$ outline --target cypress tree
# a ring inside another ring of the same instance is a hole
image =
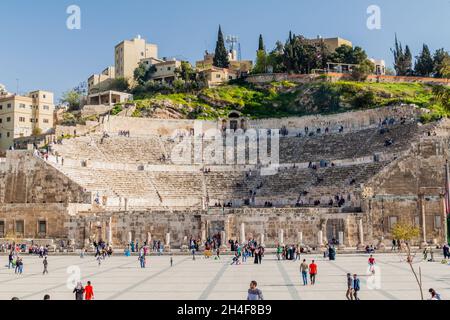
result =
[[[219,24],[218,39],[216,45],[215,54],[213,62],[214,67],[224,68],[228,68],[229,64],[228,52],[227,51],[225,47],[224,39],[223,34],[221,28]]]
[[[411,75],[413,74],[413,70],[412,55],[410,49],[408,45],[406,45],[405,48],[405,52],[403,58],[403,67],[405,71],[405,75]]]
[[[434,67],[434,62],[429,49],[427,45],[425,44],[424,43],[422,51],[419,56],[416,57],[416,61],[415,70],[416,75],[428,77],[429,76],[433,73]]]
[[[263,42],[263,37],[260,33],[259,40],[258,52],[259,51],[265,51],[264,40]]]

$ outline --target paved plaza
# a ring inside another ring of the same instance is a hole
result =
[[[194,262],[191,256],[174,256],[172,268],[169,256],[149,256],[147,269],[140,269],[137,257],[115,256],[104,261],[100,267],[92,255],[81,258],[77,256],[49,256],[49,275],[42,275],[42,258],[24,255],[24,275],[17,275],[6,267],[7,256],[1,256],[2,266],[0,273],[0,299],[10,299],[14,296],[24,299],[41,300],[45,294],[50,294],[53,300],[74,300],[74,295],[68,285],[74,275],[70,273],[79,270],[84,285],[88,279],[93,283],[96,300],[152,300],[156,299],[191,300],[238,300],[245,299],[250,280],[256,280],[263,292],[265,299],[284,300],[341,300],[345,298],[347,272],[361,274],[361,291],[360,296],[362,300],[408,300],[420,298],[415,281],[408,265],[404,262],[400,262],[400,255],[395,254],[376,254],[377,267],[376,275],[380,280],[380,284],[375,282],[368,288],[367,264],[368,254],[354,254],[338,255],[336,261],[329,261],[318,255],[303,255],[309,264],[313,258],[318,265],[318,276],[315,286],[302,286],[299,271],[299,261],[277,261],[273,254],[267,254],[261,265],[255,265],[250,258],[244,265],[230,265],[231,256],[222,256],[222,260],[206,259],[198,257]],[[440,264],[442,258],[438,257],[437,262],[421,262],[414,265],[421,267],[426,299],[430,286],[440,293],[443,299],[450,297],[450,265]]]

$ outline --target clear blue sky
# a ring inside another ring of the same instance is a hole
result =
[[[450,51],[450,0],[222,0],[129,0],[125,1],[111,0],[2,0],[0,6],[3,13],[0,22],[1,37],[0,46],[0,81],[12,92],[16,92],[16,79],[19,79],[19,92],[41,89],[54,91],[58,97],[64,91],[73,87],[93,73],[99,72],[109,65],[113,65],[113,47],[122,40],[130,39],[139,34],[150,42],[159,45],[160,57],[178,56],[193,62],[200,59],[205,49],[213,50],[217,34],[217,28],[220,23],[225,34],[239,35],[243,59],[254,59],[259,33],[263,34],[267,49],[271,49],[277,40],[285,41],[289,31],[309,37],[320,35],[324,37],[341,36],[366,49],[370,57],[385,59],[391,66],[392,60],[390,49],[393,44],[395,32],[404,44],[409,44],[415,56],[425,41],[433,51],[441,46]],[[80,5],[82,12],[82,30],[68,30],[66,26],[66,8],[72,4]],[[381,8],[382,30],[369,30],[366,26],[366,8],[373,3]]]

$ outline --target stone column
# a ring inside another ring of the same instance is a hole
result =
[[[112,217],[110,217],[107,222],[106,227],[106,235],[107,241],[109,245],[112,245],[113,240],[112,233]]]
[[[128,232],[128,236],[127,241],[128,241],[127,245],[131,243],[132,241],[132,232],[130,232],[132,231]]]
[[[152,245],[152,236],[150,232],[148,232],[147,235],[147,240],[146,238],[147,244],[151,249]]]
[[[201,223],[201,241],[200,246],[199,246],[201,250],[203,250],[205,249],[206,235],[206,224],[203,220]]]
[[[282,229],[280,229],[278,235],[278,241],[281,246],[284,246],[284,230]]]
[[[428,246],[427,242],[426,229],[426,217],[425,208],[424,195],[422,194],[419,195],[420,201],[421,214],[422,224],[422,242],[420,246],[422,248],[424,248]]]
[[[298,233],[297,231],[297,239],[298,245],[301,245],[299,246],[303,245],[303,232],[299,231]]]
[[[245,229],[245,223],[242,222],[241,224],[240,233],[240,240],[241,244],[244,244],[246,242]]]
[[[170,233],[166,233],[165,242],[164,250],[165,252],[169,252],[171,251],[170,240],[171,240]]]
[[[181,252],[187,252],[189,248],[187,236],[184,236],[183,238],[183,242],[181,246]]]
[[[343,231],[339,231],[338,236],[339,244],[339,248],[343,249],[345,248],[344,239],[344,233]]]
[[[363,250],[365,248],[364,241],[364,234],[363,223],[362,218],[359,218],[358,221],[358,227],[359,243],[357,247],[358,250]]]
[[[265,238],[264,233],[261,233],[260,235],[259,244],[263,247],[265,247]]]
[[[447,220],[446,201],[445,194],[441,194],[440,197],[441,197],[442,209],[442,221],[441,225],[443,232],[442,231],[442,236],[443,238],[441,242],[444,243],[448,243],[448,231]]]
[[[323,247],[323,231],[321,230],[319,230],[317,235],[318,245],[319,249],[321,247]]]
[[[228,240],[226,236],[226,232],[225,231],[221,231],[221,249],[226,250],[227,250],[228,246],[227,248],[227,242]]]

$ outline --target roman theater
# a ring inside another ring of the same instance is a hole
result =
[[[47,157],[33,150],[10,150],[0,161],[0,236],[4,242],[14,240],[21,243],[48,244],[59,252],[88,248],[90,243],[101,240],[108,242],[115,248],[123,248],[132,241],[162,241],[168,250],[187,250],[189,238],[205,240],[219,234],[222,241],[255,239],[269,248],[282,244],[299,244],[313,248],[319,248],[332,240],[341,247],[361,248],[371,244],[381,250],[392,242],[391,227],[402,220],[420,227],[421,235],[416,245],[443,243],[447,236],[445,205],[446,160],[449,156],[450,123],[446,119],[425,124],[418,122],[422,109],[408,104],[388,107],[330,115],[254,120],[242,117],[237,111],[225,119],[213,121],[187,120],[164,120],[105,115],[94,127],[56,143],[50,143]],[[210,130],[221,134],[208,135]]]

